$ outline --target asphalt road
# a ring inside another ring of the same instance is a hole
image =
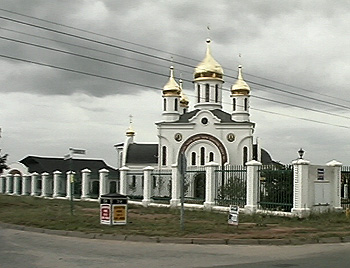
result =
[[[215,245],[193,245],[134,242],[77,238],[0,228],[0,268],[17,267],[29,268],[68,267],[97,267],[101,268],[118,267],[126,267],[133,268],[150,267],[154,268],[163,267],[214,267],[218,268],[239,267],[245,268],[250,267],[315,267],[320,268],[327,267],[349,267],[350,259],[350,243],[334,244],[317,244],[294,246],[255,246]]]

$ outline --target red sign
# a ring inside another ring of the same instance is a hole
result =
[[[110,215],[111,211],[110,209],[110,205],[101,205],[100,211],[101,215],[100,213],[101,219],[101,223],[106,221],[109,222],[110,220]]]

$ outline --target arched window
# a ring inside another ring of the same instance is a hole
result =
[[[157,180],[156,176],[153,176],[153,188],[156,188],[157,186]]]
[[[209,84],[206,84],[205,87],[205,102],[209,102],[210,89]]]
[[[205,149],[206,148],[202,147],[200,149],[200,163],[201,165],[205,165]]]
[[[236,111],[236,98],[233,98],[233,111]]]
[[[162,148],[162,165],[165,166],[167,165],[167,148],[168,147],[164,146]]]
[[[164,99],[163,102],[163,110],[166,111],[167,110],[166,107],[166,99]]]
[[[243,165],[246,165],[246,163],[248,160],[248,149],[249,148],[245,147],[243,149]]]
[[[247,111],[248,109],[248,100],[246,97],[244,100],[244,110]]]
[[[174,104],[174,110],[177,111],[178,111],[178,100],[176,97]]]
[[[215,153],[211,152],[209,154],[209,162],[213,162],[214,160],[214,154]]]
[[[197,102],[200,103],[200,86],[198,83],[197,88]]]
[[[191,165],[195,166],[196,164],[196,152],[192,152],[191,155]]]
[[[215,101],[216,103],[219,102],[219,87],[217,83],[215,86]]]
[[[134,175],[133,174],[132,179],[131,187],[135,188],[136,186],[136,176]]]

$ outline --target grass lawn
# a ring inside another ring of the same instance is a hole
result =
[[[187,237],[220,238],[228,239],[237,238],[288,238],[307,239],[316,237],[339,236],[350,236],[350,219],[346,217],[344,213],[328,213],[311,215],[308,219],[288,218],[259,215],[251,216],[240,214],[239,219],[240,223],[238,227],[227,224],[227,213],[185,210],[185,231],[180,231],[180,210],[176,209],[145,207],[128,205],[128,224],[123,226],[109,226],[100,224],[99,213],[99,202],[74,202],[74,217],[70,212],[70,202],[66,200],[52,200],[32,197],[0,195],[0,222],[52,229],[56,229],[72,231],[80,231],[88,233],[103,233],[132,235]]]

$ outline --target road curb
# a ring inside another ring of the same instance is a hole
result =
[[[273,246],[313,244],[321,243],[319,244],[332,243],[336,244],[339,243],[350,243],[350,236],[340,237],[326,237],[303,239],[291,238],[293,239],[221,239],[199,238],[173,237],[150,237],[139,235],[124,235],[114,234],[90,233],[75,231],[69,231],[48,229],[12,224],[0,222],[0,227],[10,229],[54,235],[74,237],[80,238],[91,239],[137,242],[160,243],[185,244],[210,245],[269,245]]]

